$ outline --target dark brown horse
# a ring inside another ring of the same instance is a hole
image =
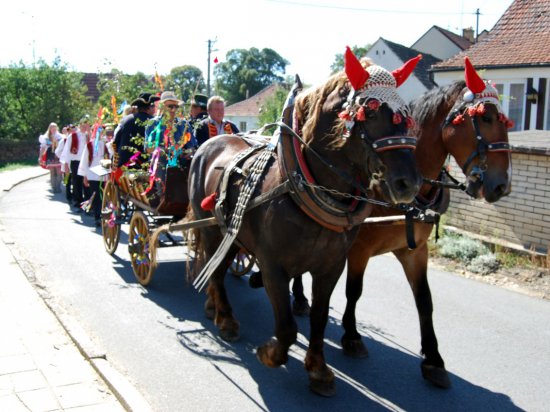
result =
[[[459,82],[428,92],[413,103],[412,114],[417,126],[411,131],[418,136],[416,158],[419,171],[427,180],[437,180],[448,154],[452,156],[468,178],[466,190],[473,198],[482,198],[493,203],[510,192],[511,163],[507,132],[510,122],[502,113],[495,88],[480,78],[466,58],[466,82]],[[423,377],[437,386],[447,388],[451,384],[440,354],[432,318],[433,307],[427,276],[428,254],[428,240],[434,224],[414,223],[414,234],[417,248],[408,249],[405,226],[402,221],[397,224],[363,224],[348,254],[348,268],[346,290],[347,304],[343,319],[344,334],[342,340],[344,353],[354,357],[365,357],[369,353],[356,329],[355,307],[362,292],[364,274],[369,258],[392,251],[402,265],[414,295],[420,323],[422,352],[424,356],[421,366]],[[442,213],[446,208],[445,193],[440,186],[424,183],[416,199],[416,205],[421,208],[439,208]],[[372,216],[387,216],[395,213],[387,208],[375,206]],[[305,296],[298,294],[294,298],[304,303]]]
[[[323,84],[298,95],[295,105],[294,127],[297,134],[283,130],[280,140],[257,152],[250,149],[254,144],[240,136],[228,135],[210,139],[197,151],[191,165],[189,184],[190,218],[196,220],[224,214],[218,226],[202,228],[195,232],[197,257],[195,268],[201,270],[200,279],[224,240],[224,228],[230,235],[238,206],[236,201],[246,192],[248,179],[256,173],[260,173],[252,198],[262,197],[262,201],[246,211],[236,239],[219,265],[212,269],[207,288],[206,314],[213,317],[222,338],[231,341],[239,337],[239,324],[233,315],[224,285],[225,272],[241,246],[256,257],[275,316],[275,337],[257,349],[257,357],[266,366],[277,367],[287,363],[289,348],[297,339],[297,326],[290,307],[289,280],[309,270],[313,278],[310,342],[305,361],[312,391],[328,397],[334,393],[334,375],[325,362],[323,352],[324,331],[328,318],[330,295],[345,265],[346,255],[357,233],[357,226],[370,213],[371,207],[361,195],[361,188],[367,187],[374,173],[384,179],[384,191],[396,202],[410,202],[416,194],[420,184],[413,153],[414,141],[407,139],[408,109],[395,90],[409,74],[413,66],[409,65],[392,73],[374,65],[364,69],[348,49],[346,53],[346,74],[341,72],[331,77]],[[276,149],[263,169],[257,166],[258,159],[276,145]],[[212,213],[212,199],[216,199],[216,207]]]

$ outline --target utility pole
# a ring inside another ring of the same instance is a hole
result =
[[[213,51],[217,51],[217,49],[212,49],[213,45],[217,41],[217,37],[213,40],[208,39],[208,62],[207,71],[208,69],[207,78],[207,96],[210,97],[211,91],[211,83],[210,79],[211,67],[211,54]]]
[[[476,11],[476,30],[475,43],[477,43],[477,41],[479,33],[479,20],[480,12],[479,7]]]

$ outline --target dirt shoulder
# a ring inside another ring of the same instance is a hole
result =
[[[504,268],[498,270],[497,272],[486,275],[480,275],[468,271],[459,263],[450,259],[439,257],[430,257],[430,265],[435,268],[451,272],[464,277],[484,282],[501,287],[527,295],[544,299],[550,300],[550,270],[541,268],[537,269],[525,268],[518,267],[510,269]]]

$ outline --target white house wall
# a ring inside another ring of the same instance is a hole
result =
[[[432,27],[429,31],[412,45],[411,48],[419,51],[423,53],[431,54],[433,56],[442,60],[445,60],[454,56],[463,50],[445,36],[438,30]]]

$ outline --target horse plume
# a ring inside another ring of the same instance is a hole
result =
[[[347,76],[350,83],[354,90],[358,90],[362,88],[365,84],[369,77],[369,73],[365,70],[357,58],[348,46],[346,46],[346,51],[344,55],[344,62],[345,72]]]
[[[402,67],[392,71],[392,75],[393,75],[396,81],[396,87],[398,87],[405,82],[412,72],[416,66],[418,62],[422,59],[422,55],[420,54],[415,57],[410,59],[404,63]]]
[[[465,78],[466,84],[469,90],[474,93],[479,93],[483,91],[486,87],[485,83],[477,73],[467,56],[466,55],[464,59],[465,65]]]

